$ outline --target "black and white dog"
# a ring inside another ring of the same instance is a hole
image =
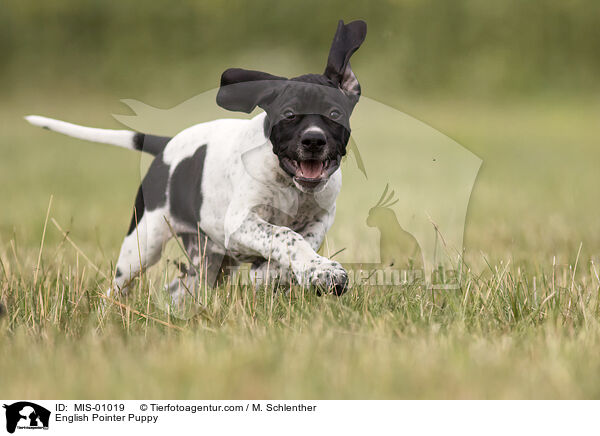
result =
[[[340,20],[330,51],[324,74],[309,74],[290,79],[256,71],[229,68],[222,75],[216,103],[225,109],[250,113],[258,106],[266,111],[249,120],[223,119],[191,126],[171,139],[124,130],[94,129],[34,115],[25,118],[32,124],[78,138],[147,152],[156,156],[139,188],[130,227],[121,248],[114,280],[109,291],[124,292],[133,277],[160,259],[163,246],[175,233],[181,237],[190,258],[197,266],[200,262],[212,279],[240,262],[252,262],[252,275],[258,280],[266,276],[267,268],[271,277],[341,294],[347,287],[348,275],[340,264],[316,253],[334,220],[336,199],[341,187],[340,163],[350,136],[349,117],[360,96],[360,86],[350,66],[349,59],[366,38],[366,23],[358,20],[345,25]],[[175,299],[185,292],[179,279],[169,289]],[[198,274],[190,270],[183,287],[197,285]]]

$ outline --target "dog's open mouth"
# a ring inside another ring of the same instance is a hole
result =
[[[297,164],[296,176],[304,179],[309,180],[320,179],[324,175],[328,165],[330,161],[308,160],[302,161],[293,161],[296,166]]]
[[[283,158],[282,161],[287,172],[291,174],[295,181],[306,187],[313,187],[327,179],[332,172],[335,171],[337,165],[335,160],[294,160],[287,158]]]

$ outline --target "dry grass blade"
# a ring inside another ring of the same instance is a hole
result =
[[[106,279],[109,279],[109,276],[102,271],[98,267],[77,245],[69,236],[67,232],[65,232],[54,218],[51,218],[52,223],[55,225],[58,230],[62,233],[64,238],[73,246],[79,255],[81,255],[90,265],[95,271],[101,275]]]
[[[167,327],[181,331],[184,331],[184,329],[180,327],[159,319],[150,315],[142,313],[142,312],[135,309],[129,306],[119,302],[101,293],[97,293],[99,297],[106,301],[130,312],[138,315],[146,319],[148,319],[158,323]]]

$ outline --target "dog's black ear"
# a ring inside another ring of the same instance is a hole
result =
[[[264,108],[271,100],[276,89],[283,84],[286,78],[272,75],[268,73],[257,71],[234,68],[227,70],[222,74],[220,88],[217,94],[216,101],[218,105],[228,110],[250,113],[258,106]]]
[[[361,20],[354,21],[345,25],[342,19],[340,20],[331,47],[324,75],[339,85],[340,89],[350,96],[358,98],[361,91],[359,83],[351,69],[349,60],[352,55],[360,46],[363,42],[366,36],[367,26],[365,22]]]

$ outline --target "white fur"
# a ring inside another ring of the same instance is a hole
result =
[[[76,138],[99,143],[103,143],[129,149],[134,149],[133,144],[133,140],[135,132],[128,130],[115,130],[86,127],[37,115],[29,115],[24,118],[33,125],[44,128]]]
[[[200,230],[214,242],[213,252],[220,255],[224,254],[240,262],[262,258],[271,262],[271,274],[286,278],[288,269],[299,283],[325,285],[346,274],[340,264],[320,256],[316,253],[333,221],[335,213],[335,201],[341,187],[341,170],[336,171],[318,192],[302,192],[280,167],[269,140],[264,133],[265,114],[262,113],[250,120],[224,119],[195,125],[181,132],[170,141],[163,153],[164,162],[169,165],[171,175],[181,161],[193,155],[200,146],[207,145],[203,171],[202,200],[200,211]],[[140,271],[131,258],[122,251],[123,262],[119,258],[118,267],[123,272]],[[165,208],[160,211],[174,226],[176,231],[190,231]],[[159,233],[168,239],[171,235],[158,231],[151,236],[154,240]],[[256,268],[255,273],[265,269],[264,265]],[[148,259],[155,257],[149,254],[141,257]],[[156,247],[167,241],[162,239]]]
[[[198,148],[207,145],[203,170],[199,230],[211,240],[206,256],[218,263],[226,256],[238,262],[262,260],[271,263],[279,272],[272,271],[280,277],[294,277],[298,283],[325,286],[344,283],[348,276],[341,265],[316,253],[333,221],[335,213],[335,201],[341,188],[341,169],[337,170],[331,177],[313,192],[308,192],[281,169],[271,143],[264,133],[265,114],[262,113],[250,120],[223,119],[196,125],[182,131],[167,144],[162,156],[171,176],[181,161],[194,155]],[[166,205],[149,212],[137,212],[141,217],[136,229],[124,239],[117,264],[117,275],[111,288],[125,291],[131,278],[159,260],[164,244],[173,236],[168,224],[179,234],[197,234],[197,226],[179,221],[170,211],[168,188]],[[130,148],[134,132],[88,128],[37,116],[30,116],[26,119],[33,124],[83,139]],[[173,295],[181,294],[176,283],[169,288]],[[254,270],[258,273],[266,268],[260,265]]]

